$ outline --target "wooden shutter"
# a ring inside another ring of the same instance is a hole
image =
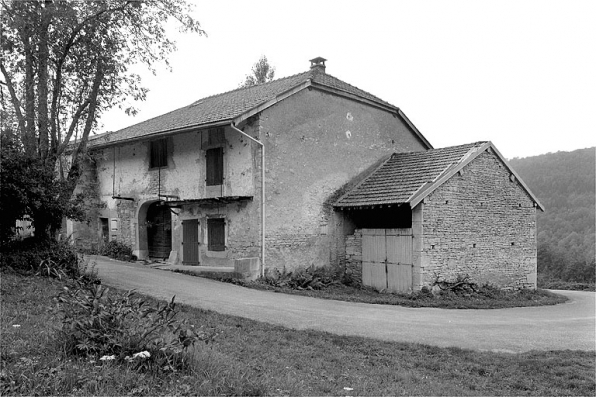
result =
[[[225,251],[225,220],[222,218],[213,218],[207,220],[208,228],[208,251]]]
[[[207,176],[206,181],[207,186],[220,185],[223,183],[223,148],[220,147],[206,150],[206,172]]]
[[[212,128],[208,130],[208,145],[210,146],[215,145],[219,145],[225,143],[225,137],[224,128],[220,127],[218,128]]]
[[[167,167],[167,139],[160,139],[162,140],[154,141],[150,142],[150,168],[163,167]]]

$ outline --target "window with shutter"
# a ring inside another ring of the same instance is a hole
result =
[[[162,139],[160,140],[150,142],[150,168],[167,167],[167,139]]]
[[[208,248],[209,251],[225,251],[225,222],[224,218],[212,218],[207,220]]]
[[[208,129],[208,146],[224,144],[225,142],[225,137],[224,128],[220,127],[216,128],[214,128]]]
[[[223,183],[223,148],[219,147],[219,148],[210,149],[206,151],[206,172],[207,176],[206,181],[207,186],[220,185]]]

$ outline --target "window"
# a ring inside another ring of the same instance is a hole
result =
[[[209,251],[225,251],[225,218],[212,218],[207,220],[208,248]]]
[[[218,145],[225,143],[225,137],[224,128],[220,127],[218,128],[214,128],[208,129],[208,141],[207,143],[209,146]]]
[[[220,185],[223,183],[223,148],[221,147],[206,150],[206,175],[207,173],[206,184],[207,186]]]
[[[167,167],[167,139],[162,139],[160,140],[150,142],[150,168]]]

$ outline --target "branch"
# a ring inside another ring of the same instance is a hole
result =
[[[58,109],[57,111],[59,92],[62,87],[62,69],[70,51],[74,44],[76,38],[89,21],[99,18],[102,14],[123,11],[131,2],[129,1],[118,7],[105,9],[82,20],[72,31],[61,54],[56,63],[56,75],[52,95],[51,114],[52,138],[58,141],[57,134],[57,125]],[[72,135],[72,131],[74,131],[73,124],[71,124],[71,128],[69,129],[68,138],[64,140],[58,152],[62,153],[65,147],[65,143],[69,141]],[[79,116],[79,118],[81,113],[77,112]]]
[[[86,152],[87,141],[95,120],[95,114],[97,106],[97,99],[99,91],[104,75],[103,61],[100,58],[97,62],[97,67],[90,96],[88,97],[89,105],[84,131],[79,144],[75,148],[72,155],[72,164],[67,179],[71,181],[76,181],[79,175],[80,159],[81,154]]]
[[[62,142],[59,146],[56,152],[56,156],[60,156],[65,150],[73,134],[82,114],[87,106],[91,103],[88,97],[84,102],[80,104],[78,108],[74,115],[70,125],[67,134]]]
[[[6,82],[5,85],[7,85],[10,95],[12,104],[16,114],[21,134],[25,134],[25,120],[21,111],[21,105],[14,88],[14,85],[1,59],[0,60],[0,69],[5,78]]]

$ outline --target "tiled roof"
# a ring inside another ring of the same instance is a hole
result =
[[[360,183],[336,202],[335,207],[371,206],[376,205],[406,203],[418,192],[431,186],[434,181],[468,157],[472,153],[479,149],[486,141],[469,144],[417,152],[399,153],[394,154]]]
[[[90,138],[89,147],[140,138],[154,134],[231,120],[269,101],[309,80],[314,84],[328,87],[349,93],[397,110],[397,108],[367,92],[350,85],[328,74],[309,70],[309,71],[255,86],[243,88],[204,98],[184,107],[114,132],[106,133]]]

